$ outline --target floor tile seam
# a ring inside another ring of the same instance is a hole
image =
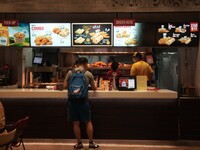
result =
[[[168,145],[148,145],[144,144],[146,145],[136,144],[112,144],[98,143],[102,146],[100,147],[144,147],[144,148],[146,147],[151,148],[149,147],[160,148],[170,148],[185,147],[195,147],[193,146],[184,146]],[[31,145],[37,146],[35,145],[42,146],[72,146],[75,144],[73,143],[54,143],[56,142],[52,143],[51,142],[45,143],[32,142],[28,143],[30,142],[25,142],[26,145],[29,146],[27,145],[33,146]],[[83,143],[84,145],[88,145],[88,143]],[[196,147],[198,147],[197,145]]]

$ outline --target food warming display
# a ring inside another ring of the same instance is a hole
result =
[[[194,46],[198,45],[198,22],[192,22],[188,23],[162,23],[157,26],[157,31],[156,40],[158,45],[163,46]]]
[[[40,46],[38,47],[51,46],[71,46],[71,36],[70,31],[71,33],[70,24],[71,23],[30,23],[30,30],[31,42],[31,46]]]
[[[113,24],[111,23],[73,23],[72,26],[73,31],[72,32],[72,46],[112,46],[112,28]]]

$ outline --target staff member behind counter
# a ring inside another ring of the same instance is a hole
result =
[[[134,62],[131,68],[130,73],[131,76],[145,76],[146,74],[147,78],[147,85],[150,85],[150,82],[153,76],[153,71],[150,65],[143,60],[143,57],[141,53],[138,52],[133,55],[133,60]]]

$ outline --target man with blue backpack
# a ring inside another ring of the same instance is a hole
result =
[[[87,66],[88,62],[87,58],[83,57],[82,57],[78,59],[77,65],[78,66],[73,69],[68,71],[64,82],[64,86],[67,86],[68,92],[68,105],[69,121],[73,121],[73,128],[75,136],[77,140],[77,144],[73,146],[76,149],[83,149],[83,144],[81,140],[81,135],[80,122],[84,122],[86,126],[86,131],[88,136],[89,142],[89,149],[96,149],[100,146],[93,142],[93,126],[91,120],[91,110],[90,105],[88,99],[88,85],[90,85],[94,92],[97,88],[94,83],[94,77],[92,73],[87,70]]]

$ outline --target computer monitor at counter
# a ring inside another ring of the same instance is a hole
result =
[[[117,79],[117,86],[118,90],[126,91],[131,90],[135,90],[136,88],[136,77],[134,76],[119,76]]]

